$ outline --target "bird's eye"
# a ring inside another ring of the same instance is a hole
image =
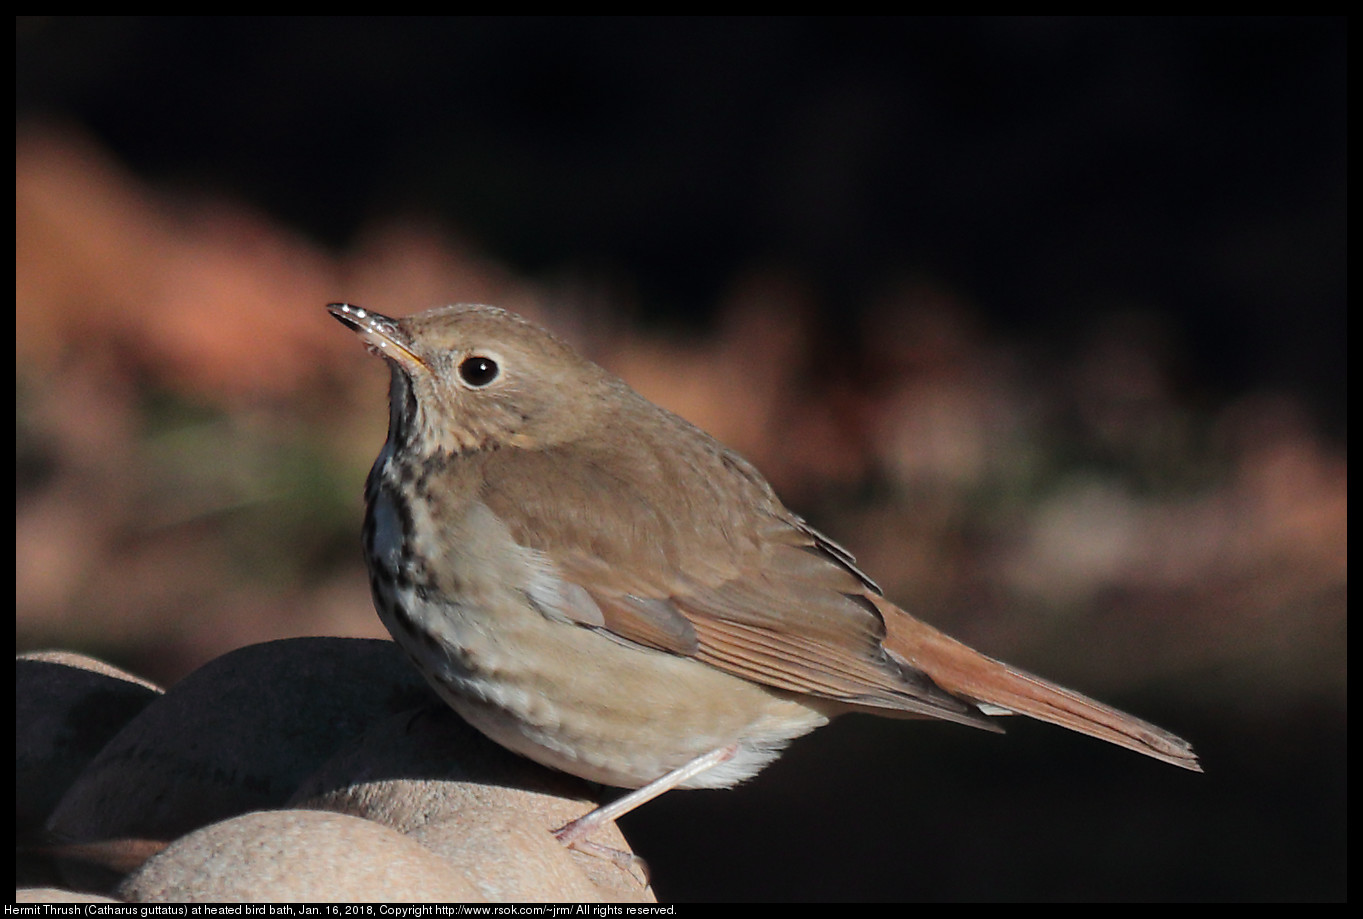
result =
[[[500,370],[498,363],[489,357],[476,355],[467,358],[460,363],[458,370],[460,378],[471,387],[478,388],[484,387],[492,382],[498,377]]]

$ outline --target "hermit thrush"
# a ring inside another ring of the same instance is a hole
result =
[[[564,843],[586,848],[589,829],[673,787],[727,787],[752,776],[779,755],[787,743],[846,711],[938,718],[989,728],[988,715],[1020,713],[1094,736],[1190,770],[1201,771],[1189,744],[1162,729],[989,658],[935,630],[890,603],[849,554],[785,507],[755,468],[707,434],[659,407],[546,331],[511,313],[487,306],[456,305],[397,320],[349,304],[331,304],[329,309],[391,367],[389,435],[367,479],[363,538],[374,601],[385,625],[444,701],[494,741],[545,765],[597,782],[638,790],[557,831]]]

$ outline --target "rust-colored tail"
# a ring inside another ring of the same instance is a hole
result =
[[[988,657],[926,625],[878,596],[870,598],[884,616],[887,632],[884,647],[905,662],[928,675],[938,686],[950,693],[989,706],[1024,715],[1095,737],[1189,770],[1202,771],[1190,744],[1170,732],[1079,694]]]

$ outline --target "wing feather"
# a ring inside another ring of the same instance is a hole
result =
[[[884,652],[885,622],[866,592],[879,593],[873,582],[856,568],[852,556],[785,509],[747,463],[707,438],[687,456],[661,455],[642,442],[607,458],[575,444],[537,451],[503,451],[487,467],[481,499],[504,522],[517,542],[544,555],[566,581],[588,594],[596,607],[565,615],[627,641],[694,658],[744,678],[790,692],[810,694],[847,705],[929,715],[975,724],[985,721],[973,706],[942,691],[925,675]],[[662,484],[684,474],[709,488],[671,489]]]

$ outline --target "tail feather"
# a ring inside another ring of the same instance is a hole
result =
[[[986,656],[919,621],[877,596],[872,600],[881,611],[888,631],[883,647],[909,665],[925,673],[947,693],[973,700],[989,715],[999,710],[1017,713],[1101,739],[1185,769],[1203,771],[1189,742],[1152,724]]]

